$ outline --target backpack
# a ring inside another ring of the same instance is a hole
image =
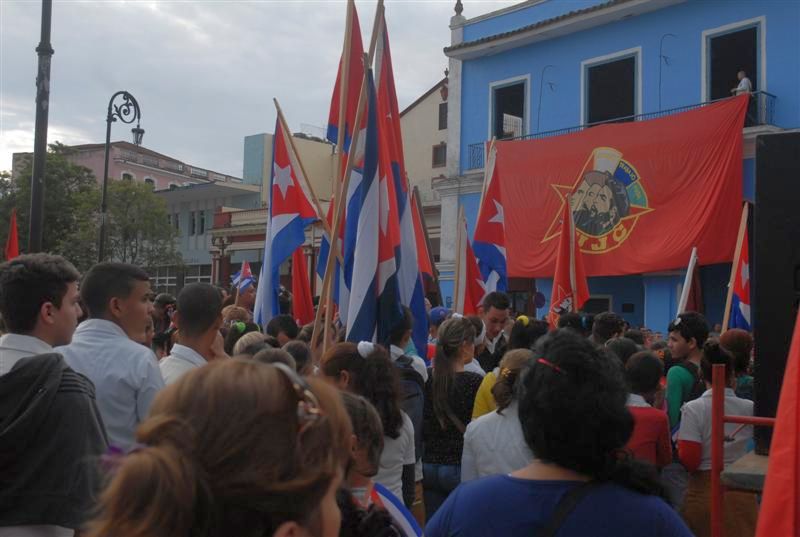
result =
[[[701,372],[698,366],[692,362],[685,360],[676,365],[685,369],[692,375],[694,381],[688,397],[684,403],[699,398],[706,390],[705,383],[702,377]]]
[[[399,372],[401,393],[400,405],[402,409],[409,417],[413,425],[414,431],[415,456],[418,461],[422,454],[422,431],[424,404],[424,381],[421,375],[413,368],[413,358],[403,355],[394,360],[394,364],[397,368]]]

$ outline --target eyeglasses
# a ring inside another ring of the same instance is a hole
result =
[[[271,365],[284,374],[289,381],[298,399],[297,410],[297,416],[299,425],[298,436],[322,418],[325,415],[320,406],[318,399],[307,382],[295,371],[284,363],[272,363]]]

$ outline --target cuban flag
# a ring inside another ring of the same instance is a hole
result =
[[[454,297],[454,311],[466,315],[478,314],[480,306],[484,297],[488,292],[485,282],[481,274],[472,246],[469,241],[465,216],[462,207],[459,212],[456,252],[456,261]]]
[[[347,7],[350,24],[349,40],[345,41],[331,100],[326,138],[334,144],[339,143],[338,136],[340,117],[344,116],[344,129],[342,147],[337,148],[341,152],[340,175],[344,172],[350,152],[350,146],[353,136],[359,97],[364,74],[363,49],[359,19],[353,2],[348,2]],[[339,308],[340,319],[346,324],[349,297],[343,269],[338,258],[334,263],[334,273],[332,298]],[[360,182],[360,169],[363,164],[364,138],[363,132],[352,156],[355,164],[349,192],[345,194],[346,205],[338,232],[340,246],[344,239],[347,214],[355,184]],[[330,249],[330,239],[324,231],[321,240],[316,271],[320,278],[324,278]],[[335,199],[334,192],[326,217],[329,227],[333,228]],[[348,70],[344,75],[347,87],[343,89],[342,68],[345,57],[349,57]],[[340,110],[340,100],[343,90],[345,94],[344,107]],[[365,123],[363,119],[361,129]]]
[[[748,234],[745,229],[738,265],[735,269],[735,276],[733,284],[733,291],[731,305],[731,312],[729,324],[729,328],[740,328],[751,332],[750,284]]]
[[[269,192],[269,204],[264,255],[255,304],[254,319],[257,324],[264,326],[273,317],[280,313],[278,299],[280,283],[279,278],[280,265],[289,258],[295,250],[305,242],[305,227],[319,218],[310,201],[311,196],[305,191],[307,183],[296,156],[290,149],[289,133],[283,129],[280,121],[276,120],[273,148],[272,171]]]
[[[423,532],[416,520],[408,509],[401,500],[385,487],[379,483],[375,482],[372,489],[370,496],[372,503],[384,508],[389,514],[393,520],[403,533],[404,537],[421,537]]]
[[[401,318],[396,260],[397,251],[400,246],[400,233],[395,195],[392,187],[391,168],[386,149],[386,140],[380,136],[377,108],[377,98],[371,69],[368,73],[368,106],[364,164],[363,173],[356,184],[351,177],[352,200],[348,205],[348,216],[345,229],[344,256],[345,281],[349,290],[348,313],[346,324],[346,339],[352,342],[386,340],[390,330]]]
[[[384,16],[381,26],[381,33],[377,39],[376,60],[376,70],[378,74],[378,107],[381,139],[385,141],[384,148],[387,153],[391,172],[391,181],[388,187],[394,190],[397,207],[400,231],[400,246],[396,254],[397,276],[401,304],[409,308],[414,318],[412,339],[418,354],[424,355],[427,349],[428,333],[428,320],[425,302],[423,279],[420,270],[421,263],[417,228],[422,225],[415,222],[416,213],[408,183],[404,162],[400,117],[392,65],[388,34]]]
[[[242,291],[254,283],[256,282],[252,274],[250,266],[248,261],[244,261],[240,270],[232,275],[231,278],[232,284],[237,287],[239,291]]]
[[[484,189],[473,239],[473,246],[484,281],[488,292],[507,290],[507,265],[506,258],[504,212],[496,162],[496,150],[492,144],[489,151],[484,182]]]

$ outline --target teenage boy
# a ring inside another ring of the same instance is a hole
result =
[[[194,283],[185,286],[178,295],[177,308],[173,318],[177,327],[179,342],[172,347],[171,354],[162,360],[159,365],[165,384],[171,384],[184,374],[193,369],[198,368],[215,359],[226,357],[223,348],[223,340],[219,330],[223,323],[221,294],[216,287],[205,283]]]
[[[69,368],[60,355],[53,352],[53,347],[71,342],[80,313],[77,270],[62,257],[44,254],[21,255],[0,265],[0,311],[9,332],[0,339],[0,499],[0,536],[69,536],[82,527],[94,506],[96,478],[94,463],[107,449],[106,434],[95,402],[94,387],[88,379]]]
[[[483,370],[487,372],[492,371],[498,366],[506,350],[508,338],[505,331],[509,318],[510,301],[508,296],[501,292],[491,292],[484,297],[481,307],[481,318],[485,327],[485,346],[479,355],[475,356]]]
[[[668,413],[671,427],[675,428],[680,420],[680,410],[683,404],[700,396],[705,390],[700,368],[702,357],[702,348],[709,334],[708,323],[702,314],[694,312],[687,312],[679,315],[668,327],[668,347],[677,366],[670,368],[667,374],[667,396]]]
[[[71,343],[57,349],[72,368],[88,377],[96,385],[97,403],[107,431],[110,443],[124,449],[130,448],[134,443],[135,429],[146,416],[157,392],[165,386],[154,353],[139,343],[143,338],[152,314],[151,292],[148,274],[136,266],[122,263],[107,262],[94,265],[84,277],[81,287],[81,298],[89,313],[89,319],[78,326]]]

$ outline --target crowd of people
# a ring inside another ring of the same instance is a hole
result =
[[[726,364],[725,412],[752,416],[752,336],[741,329],[714,334],[702,314],[686,311],[668,325],[665,338],[647,329],[631,329],[617,313],[563,315],[556,330],[536,318],[511,315],[508,296],[498,291],[485,295],[479,316],[463,316],[440,306],[429,309],[429,345],[416,350],[411,338],[415,319],[407,308],[385,342],[347,342],[336,323],[325,330],[297,325],[290,315],[278,315],[262,328],[252,322],[254,288],[235,293],[202,282],[185,285],[177,296],[152,294],[147,273],[129,264],[101,262],[82,275],[63,257],[33,253],[0,264],[0,304],[4,333],[0,340],[0,537],[66,536],[115,537],[174,536],[414,536],[480,536],[710,536],[711,367]],[[726,493],[726,536],[754,535],[758,504],[751,493]],[[725,462],[731,463],[752,447],[752,428],[726,425]]]

